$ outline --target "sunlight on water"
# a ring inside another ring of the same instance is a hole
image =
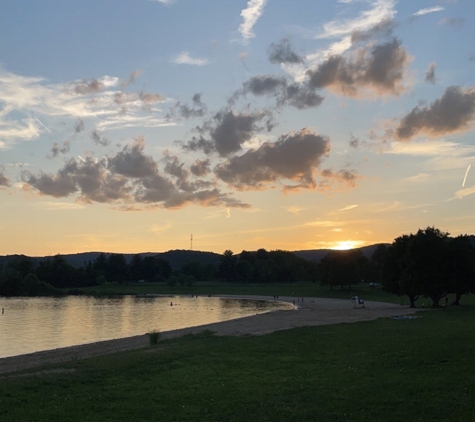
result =
[[[280,309],[289,309],[290,305],[279,302],[259,302],[247,300],[224,299],[203,297],[196,298],[186,297],[139,298],[131,296],[108,298],[99,298],[70,296],[62,298],[0,298],[0,308],[5,308],[5,313],[0,315],[0,358],[56,348],[126,337],[143,334],[153,329],[164,331],[213,323]]]

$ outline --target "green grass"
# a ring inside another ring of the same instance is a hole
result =
[[[369,322],[294,329],[257,337],[217,337],[208,333],[160,342],[158,347],[70,363],[61,367],[76,369],[73,373],[55,374],[47,372],[31,376],[0,378],[0,418],[1,422],[18,421],[218,421],[299,421],[475,421],[475,415],[475,307],[468,306],[423,312],[417,320],[403,321],[384,319]]]

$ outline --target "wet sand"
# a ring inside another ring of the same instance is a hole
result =
[[[304,298],[303,303],[294,297],[279,296],[279,301],[291,303],[295,301],[296,309],[271,312],[223,322],[163,332],[160,339],[167,339],[179,337],[188,334],[196,334],[208,329],[219,335],[263,335],[277,331],[306,326],[313,326],[374,320],[378,318],[411,314],[417,310],[394,304],[379,302],[365,302],[365,307],[354,307],[350,300],[314,298]],[[143,335],[57,349],[0,359],[0,375],[29,369],[48,364],[53,364],[67,362],[77,359],[84,359],[96,356],[144,348],[149,345],[148,335]],[[221,295],[213,297],[259,300],[275,300],[270,296],[241,296]]]

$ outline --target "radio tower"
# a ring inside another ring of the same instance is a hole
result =
[[[191,234],[190,245],[190,250],[193,250],[193,234]]]

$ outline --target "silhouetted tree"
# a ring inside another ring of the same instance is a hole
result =
[[[448,261],[449,259],[449,282],[448,291],[456,295],[453,305],[459,305],[461,296],[464,294],[475,292],[475,250],[470,241],[469,237],[465,235],[460,235],[450,241]]]
[[[233,280],[235,277],[236,262],[237,262],[236,258],[231,250],[226,250],[220,257],[220,263],[218,269],[218,276],[222,279],[229,281]]]

